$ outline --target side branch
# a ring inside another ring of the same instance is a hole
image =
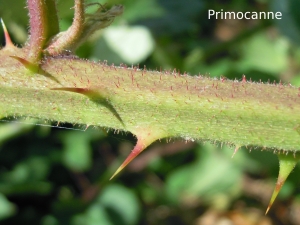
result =
[[[49,44],[45,51],[49,55],[58,55],[63,53],[66,51],[70,51],[74,52],[88,37],[96,31],[104,28],[110,25],[113,21],[115,17],[121,15],[123,12],[123,5],[117,5],[108,10],[103,6],[99,4],[99,8],[95,13],[91,14],[85,14],[85,7],[84,0],[75,0],[75,4],[74,9],[75,10],[73,22],[71,26],[67,31],[59,33]]]
[[[29,50],[29,61],[38,64],[40,59],[41,59],[43,50],[46,44],[52,36],[56,35],[59,31],[59,23],[57,13],[55,0],[29,0],[27,1],[30,19],[30,36],[27,47]]]

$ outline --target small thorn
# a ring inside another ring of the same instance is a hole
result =
[[[30,62],[23,58],[16,56],[10,56],[10,57],[15,59],[19,61],[23,66],[31,72],[33,73],[37,73],[39,69],[39,66]]]
[[[5,43],[6,43],[5,47],[14,47],[13,42],[12,42],[9,34],[6,27],[4,22],[2,18],[1,19],[1,23],[4,31],[5,39]]]
[[[298,155],[294,158],[295,157],[290,154],[291,155],[279,154],[278,153],[279,163],[279,173],[277,182],[268,206],[265,214],[267,214],[274,202],[278,194],[286,180],[289,175],[296,165],[300,158]]]
[[[118,120],[123,126],[124,128],[125,126],[125,125],[121,117],[117,111],[116,111],[115,107],[111,104],[110,99],[111,97],[108,91],[104,88],[102,90],[99,87],[95,89],[87,88],[79,88],[66,87],[62,88],[51,88],[51,90],[58,90],[63,91],[74,92],[80,94],[82,94],[86,96],[92,101],[106,107]]]
[[[23,66],[33,74],[37,74],[42,75],[49,78],[55,82],[59,84],[61,83],[53,76],[49,73],[41,69],[39,65],[28,61],[26,59],[16,56],[10,56],[10,57],[15,59],[19,61]]]
[[[73,88],[65,87],[63,88],[51,88],[51,90],[66,91],[73,92],[81,94],[86,94],[86,92],[90,91],[86,88]]]
[[[243,74],[242,81],[244,83],[246,83],[247,79],[246,81],[246,75]]]
[[[231,158],[233,158],[237,152],[240,148],[240,146],[236,146],[233,154]]]

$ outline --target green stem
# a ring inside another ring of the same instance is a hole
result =
[[[190,140],[208,140],[228,143],[237,146],[257,146],[269,149],[299,151],[300,147],[300,89],[291,86],[246,82],[245,80],[241,82],[179,75],[175,71],[162,73],[128,68],[120,68],[76,59],[59,57],[46,59],[41,68],[46,74],[50,74],[54,79],[38,74],[31,76],[24,66],[16,60],[7,56],[4,51],[0,51],[0,93],[2,101],[0,103],[0,116],[21,116],[38,118],[53,121],[66,122],[106,127],[110,129],[128,131],[138,136],[141,128],[162,134],[157,138],[172,137],[180,137]],[[76,88],[95,93],[92,98],[80,91],[76,93],[50,89],[53,88]],[[99,99],[105,98],[118,114],[122,121],[105,105],[94,100],[98,92]],[[22,50],[18,55],[22,56]]]

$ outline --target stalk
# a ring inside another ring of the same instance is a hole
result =
[[[267,149],[294,151],[300,151],[300,92],[299,88],[281,84],[267,84],[243,81],[234,81],[196,76],[181,75],[175,71],[153,72],[134,68],[118,67],[67,57],[47,58],[41,65],[43,73],[31,75],[21,63],[0,51],[1,67],[0,78],[0,92],[2,99],[0,106],[0,116],[21,116],[39,118],[45,120],[106,127],[111,129],[129,132],[138,135],[140,128],[162,133],[158,138],[173,137],[180,137],[189,140],[209,140],[227,143],[237,146],[261,147]],[[94,93],[93,97],[80,91],[66,92],[66,88],[77,88],[77,90],[88,90]],[[117,113],[120,118],[106,105],[96,100],[105,98]],[[50,79],[45,73],[55,79]]]

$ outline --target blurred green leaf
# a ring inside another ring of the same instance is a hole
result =
[[[289,198],[292,194],[295,188],[294,184],[291,181],[287,180],[280,191],[278,195],[278,198],[282,200],[284,199],[285,200]]]
[[[79,225],[83,224],[88,225],[111,225],[115,224],[120,225],[132,225],[137,224],[140,212],[140,208],[138,200],[133,191],[130,190],[120,185],[113,184],[115,185],[109,185],[103,189],[96,201],[92,204],[89,207],[84,213],[74,216],[72,220],[72,225]]]
[[[240,192],[241,186],[241,180],[242,172],[239,166],[235,165],[230,157],[226,156],[223,151],[219,151],[214,145],[207,144],[198,150],[198,157],[194,163],[183,167],[175,171],[168,177],[166,187],[166,193],[168,193],[170,199],[180,198],[178,200],[188,203],[196,202],[200,200],[208,201],[213,199],[216,194],[220,194],[227,195],[227,202],[234,196],[235,196]]]
[[[9,120],[6,120],[1,123],[0,124],[0,144],[1,146],[1,142],[6,141],[11,138],[15,137],[23,133],[25,133],[34,128],[36,126],[34,125],[36,121],[34,120],[25,121],[27,122],[25,123],[24,124],[22,120],[13,122],[9,122]],[[1,122],[1,118],[0,117],[0,122]]]
[[[154,45],[154,41],[149,30],[145,27],[141,26],[129,26],[131,27],[124,26],[112,27],[114,26],[108,28],[104,31],[103,36],[109,47],[119,55],[125,63],[136,64],[140,62],[146,58],[153,51]]]
[[[39,157],[35,156],[28,159],[18,164],[10,171],[2,174],[1,179],[5,180],[7,182],[14,184],[18,184],[25,183],[31,181],[39,181],[45,179],[49,171],[49,163],[46,157]]]
[[[28,36],[26,26],[27,28],[28,16],[26,10],[24,10],[25,6],[25,1],[21,0],[14,0],[14,7],[11,7],[11,2],[4,0],[0,0],[0,16],[4,21],[8,30],[8,31],[11,36],[13,41],[17,44],[24,44]],[[0,29],[0,47],[1,45],[1,40],[4,40],[4,37],[2,27]]]
[[[225,75],[235,66],[233,61],[228,58],[223,58],[225,59],[221,59],[210,65],[200,63],[192,69],[189,71],[194,71],[195,74],[197,70],[201,75],[202,75],[214,77],[218,77],[218,79],[221,75]]]
[[[164,11],[160,5],[159,5],[157,0],[128,0],[123,2],[126,8],[122,17],[123,21],[124,19],[128,22],[131,23],[144,18],[152,18],[159,17],[163,16],[164,12]]]
[[[109,217],[103,206],[99,204],[95,204],[90,207],[87,210],[84,214],[80,214],[73,217],[71,223],[73,225],[111,225],[115,224],[111,222]]]
[[[125,225],[130,225],[137,224],[140,213],[140,207],[138,199],[133,191],[120,185],[110,185],[105,188],[102,192],[98,199],[99,203],[101,203],[109,213],[111,221],[114,221],[114,224]]]
[[[2,193],[6,195],[26,195],[30,194],[41,195],[46,195],[50,193],[52,191],[53,185],[49,182],[36,181],[34,182],[28,182],[19,184],[15,184],[1,183],[0,186],[0,193]]]
[[[299,12],[300,2],[297,0],[284,0],[286,1],[278,0],[273,0],[271,5],[271,10],[275,12],[281,12],[282,14],[282,19],[278,20],[275,20],[275,24],[276,23],[278,28],[282,34],[288,37],[294,43],[299,45],[300,35],[300,21]]]
[[[68,131],[63,134],[61,138],[64,145],[63,162],[66,166],[72,170],[77,171],[84,171],[88,170],[91,166],[92,159],[91,152],[91,148],[90,143],[93,137],[94,136],[91,136],[89,132]]]
[[[272,73],[277,74],[287,69],[288,65],[288,52],[289,44],[284,38],[280,37],[273,40],[267,37],[266,33],[261,33],[254,36],[248,40],[243,43],[243,54],[242,58],[237,65],[239,69],[242,73],[246,73],[246,71],[251,70],[258,70],[264,72]]]
[[[291,84],[296,86],[300,87],[300,74],[298,74],[298,75],[294,77],[291,81]]]
[[[8,201],[6,197],[2,194],[0,192],[0,220],[2,220],[15,214],[16,213],[16,209],[15,205]]]
[[[91,59],[96,60],[107,61],[113,64],[118,65],[122,63],[124,63],[122,58],[114,51],[108,46],[108,43],[103,39],[105,38],[99,38],[95,43],[95,45],[92,51]]]
[[[59,224],[58,220],[53,216],[51,215],[47,215],[43,217],[41,224],[44,225],[59,225]]]
[[[157,18],[147,18],[147,21],[143,21],[143,25],[144,24],[157,34],[162,35],[166,35],[170,36],[175,35],[186,32],[191,30],[198,29],[199,25],[195,19],[202,13],[206,13],[205,10],[205,1],[201,0],[175,0],[177,1],[169,0],[160,0],[158,2],[163,12],[162,16]]]

